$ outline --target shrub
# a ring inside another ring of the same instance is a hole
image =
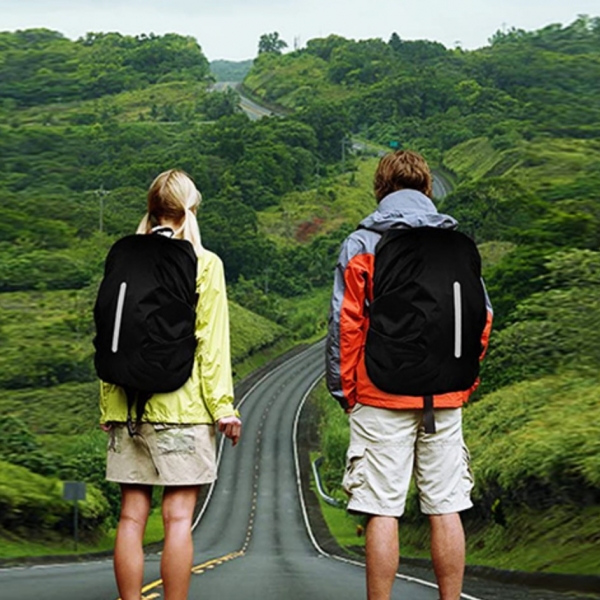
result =
[[[0,461],[0,526],[8,531],[29,532],[37,536],[48,532],[69,533],[72,526],[72,507],[70,503],[62,499],[63,485],[60,480],[37,475],[25,468]],[[104,524],[109,514],[109,504],[97,487],[87,484],[87,500],[80,502],[80,528],[82,532],[92,532]]]

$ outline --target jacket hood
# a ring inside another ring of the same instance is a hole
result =
[[[361,227],[379,232],[383,232],[391,228],[400,226],[410,228],[427,226],[445,229],[455,229],[458,224],[456,220],[448,215],[440,213],[439,214],[432,200],[417,190],[404,189],[392,193],[384,197],[380,202],[376,210],[360,222]]]

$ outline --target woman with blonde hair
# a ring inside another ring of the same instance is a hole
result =
[[[140,600],[144,567],[143,537],[151,505],[152,485],[164,486],[162,513],[165,535],[161,563],[165,600],[185,600],[188,594],[193,556],[191,525],[200,487],[216,479],[216,428],[236,445],[241,435],[241,421],[233,403],[228,313],[223,265],[218,256],[202,247],[196,212],[202,197],[189,176],[181,170],[171,169],[160,174],[152,183],[148,192],[148,209],[137,230],[137,234],[160,234],[189,241],[195,249],[198,267],[196,285],[198,296],[195,331],[197,343],[192,374],[182,387],[172,392],[153,394],[148,401],[139,424],[139,437],[129,435],[126,424],[128,412],[127,395],[123,388],[106,382],[101,383],[101,425],[109,434],[106,480],[120,483],[122,500],[114,554],[114,568],[121,600]]]

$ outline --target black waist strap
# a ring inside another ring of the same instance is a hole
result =
[[[160,475],[158,468],[148,442],[140,432],[141,421],[146,405],[152,394],[138,391],[128,388],[124,388],[126,393],[128,406],[127,425],[128,433],[131,438],[139,438],[144,444],[152,462],[157,475]],[[136,420],[134,424],[131,413],[134,404],[136,408]]]
[[[425,395],[424,399],[423,420],[425,433],[432,434],[436,433],[434,412],[433,395]]]

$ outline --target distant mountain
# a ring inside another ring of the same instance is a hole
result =
[[[217,81],[232,81],[241,82],[246,76],[252,66],[254,59],[249,59],[247,60],[238,62],[225,60],[216,60],[210,62],[210,72],[216,77]]]

